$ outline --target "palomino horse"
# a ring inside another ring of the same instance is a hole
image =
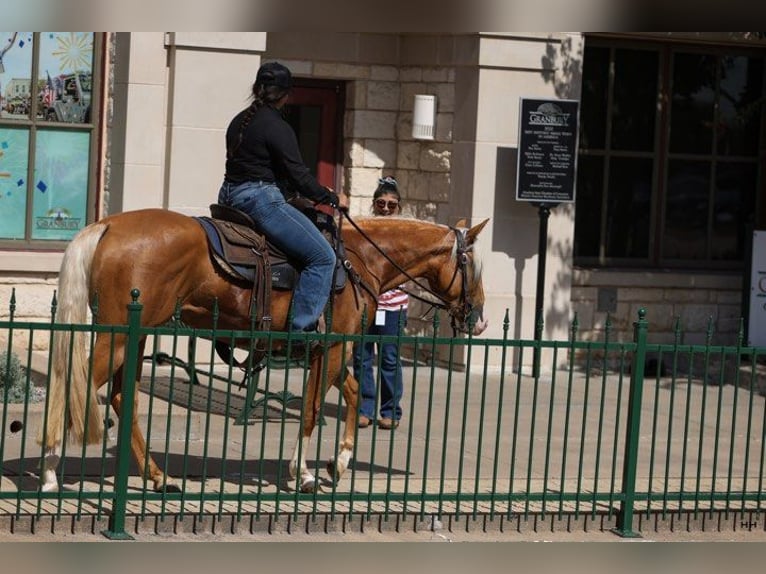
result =
[[[225,280],[211,259],[204,230],[193,218],[158,208],[112,215],[83,229],[66,248],[59,278],[57,323],[86,324],[89,303],[98,297],[97,323],[107,325],[126,324],[131,289],[141,290],[142,326],[152,327],[167,324],[180,304],[180,320],[190,327],[211,329],[214,301],[218,306],[217,328],[232,330],[250,330],[251,287]],[[375,296],[412,278],[423,278],[451,316],[454,327],[465,332],[472,326],[477,335],[487,326],[480,313],[485,299],[479,269],[471,249],[486,221],[467,230],[405,218],[365,218],[342,230],[348,262],[361,278],[361,289],[347,283],[333,298],[332,332],[352,334],[361,332],[364,305],[374,317]],[[126,336],[97,333],[89,365],[86,350],[89,345],[86,332],[57,331],[54,342],[47,414],[39,439],[46,452],[40,479],[43,492],[57,490],[58,449],[66,433],[76,442],[99,443],[104,424],[97,403],[96,391],[112,377],[111,403],[118,417],[124,400],[138,400],[138,395],[124,398],[122,391]],[[351,349],[339,342],[312,356],[305,398],[302,435],[297,442],[289,470],[301,490],[312,490],[317,483],[304,458],[326,390],[332,385],[340,388],[347,406],[343,438],[336,455],[327,466],[333,480],[339,480],[351,461],[358,412],[358,384],[347,368]],[[135,407],[132,424],[131,448],[142,477],[153,481],[155,490],[176,489],[172,479],[161,470],[147,451]],[[272,330],[285,331],[292,292],[272,291]],[[327,385],[322,384],[323,361],[327,361]],[[139,357],[143,357],[145,340],[140,344]]]

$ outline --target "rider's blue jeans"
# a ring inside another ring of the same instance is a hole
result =
[[[336,258],[334,251],[327,240],[313,223],[297,209],[287,203],[278,186],[268,182],[247,182],[236,184],[224,182],[219,190],[218,203],[239,209],[250,215],[267,238],[287,255],[300,273],[293,295],[293,318],[290,331],[310,331],[315,329],[319,318],[329,298]]]

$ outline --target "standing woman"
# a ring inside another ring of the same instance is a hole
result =
[[[402,365],[397,344],[392,342],[378,343],[380,374],[380,418],[378,422],[379,428],[390,430],[398,427],[402,414],[400,403],[403,393]],[[360,383],[362,397],[358,422],[360,428],[367,428],[375,418],[376,386],[373,370],[373,364],[376,342],[371,340],[354,346],[354,376]],[[400,327],[406,324],[407,316],[408,295],[400,289],[395,288],[380,295],[376,313],[371,322],[369,330],[369,335],[397,335]],[[380,179],[373,196],[372,211],[375,216],[389,216],[401,214],[401,199],[396,179],[389,176]]]
[[[288,68],[276,62],[268,62],[259,68],[252,90],[252,104],[231,120],[226,133],[226,172],[218,197],[218,203],[239,209],[252,217],[261,232],[291,259],[301,272],[293,293],[293,318],[289,330],[296,332],[316,331],[319,318],[329,298],[336,258],[332,247],[315,225],[301,212],[286,202],[283,191],[293,190],[316,202],[342,208],[348,207],[348,198],[320,185],[303,162],[293,128],[282,118],[282,109],[287,101],[293,79]],[[295,341],[292,345],[293,356],[303,356],[304,348],[303,341]]]

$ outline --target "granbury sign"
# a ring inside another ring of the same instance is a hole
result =
[[[516,199],[523,201],[558,203],[574,201],[578,128],[578,100],[551,100],[520,98],[518,165],[517,166]]]

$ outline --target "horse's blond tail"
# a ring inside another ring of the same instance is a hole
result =
[[[61,443],[65,424],[69,426],[71,439],[77,442],[90,444],[100,442],[103,434],[103,423],[96,396],[96,381],[89,381],[89,372],[87,356],[88,333],[83,331],[56,331],[53,338],[50,381],[48,392],[45,431],[39,438],[40,443],[51,449]],[[92,261],[100,239],[107,228],[106,224],[96,223],[85,228],[74,238],[65,251],[60,270],[58,285],[58,302],[56,323],[84,324],[88,322],[89,282]]]

